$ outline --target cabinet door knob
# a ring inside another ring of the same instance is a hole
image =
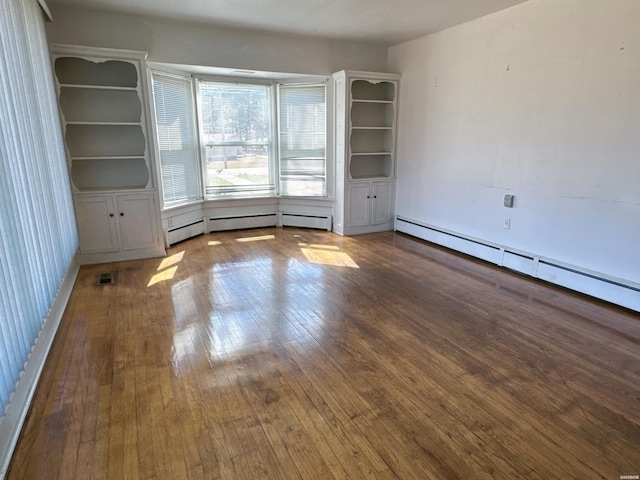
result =
[[[367,199],[371,198],[368,194]]]
[[[121,217],[124,216],[124,213],[121,212],[120,215]]]
[[[372,198],[376,198],[378,197],[374,195],[374,197]]]
[[[112,213],[109,214],[110,217],[114,217],[114,214]]]

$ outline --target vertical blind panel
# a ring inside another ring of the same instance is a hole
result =
[[[280,185],[281,193],[287,195],[324,195],[326,190],[326,116],[325,85],[279,85],[279,123]]]
[[[159,146],[164,205],[200,198],[199,180],[199,166],[197,146],[194,123],[195,117],[191,78],[159,72],[153,72],[153,87],[156,118],[156,128]]]
[[[2,99],[0,145],[1,164],[0,171],[0,260],[2,267],[0,275],[0,418],[9,404],[10,399],[77,248],[78,242],[68,176],[42,12],[34,0],[3,0],[0,5],[0,95]]]

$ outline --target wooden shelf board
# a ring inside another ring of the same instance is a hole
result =
[[[100,85],[78,84],[66,84],[62,83],[58,85],[62,88],[69,88],[88,89],[103,90],[126,91],[137,91],[139,87],[126,87],[114,86]]]

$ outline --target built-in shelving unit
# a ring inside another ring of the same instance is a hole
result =
[[[99,189],[143,189],[148,187],[151,180],[146,141],[139,71],[135,63],[126,59],[101,61],[75,56],[60,55],[53,62],[59,86],[59,101],[61,114],[65,125],[65,139],[69,156],[72,185],[79,191],[89,191]]]
[[[377,81],[372,78],[361,79],[353,78],[350,84],[350,145],[349,174],[351,179],[388,178],[393,176],[393,156],[395,137],[396,100],[397,82],[392,80],[382,81]]]
[[[148,89],[144,63],[147,54],[139,52],[73,46],[53,45],[52,50],[59,105],[80,236],[81,262],[90,263],[163,255],[162,241],[158,231],[159,213],[157,194],[154,184],[152,152],[147,120],[149,116],[147,103]]]
[[[336,121],[337,193],[335,230],[343,235],[393,229],[393,203],[395,191],[395,148],[398,87],[400,76],[395,74],[347,71],[334,74],[336,89]]]

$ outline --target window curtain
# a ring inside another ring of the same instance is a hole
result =
[[[0,6],[0,163],[0,425],[25,367],[62,282],[71,264],[78,245],[77,233],[49,53],[45,33],[43,13],[36,0],[1,0]]]

